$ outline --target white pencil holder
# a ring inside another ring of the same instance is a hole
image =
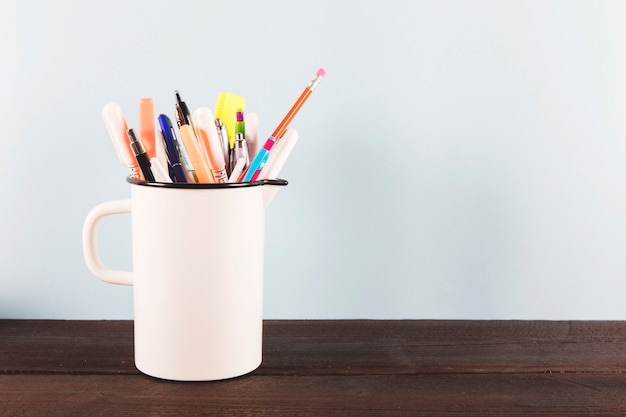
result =
[[[207,184],[148,183],[130,179],[131,199],[105,202],[93,208],[84,222],[83,235],[84,258],[90,271],[98,278],[109,283],[133,286],[135,366],[147,375],[170,380],[190,381],[226,379],[249,373],[258,367],[262,360],[262,317],[265,210],[279,188],[288,184],[283,180],[267,180],[251,183]],[[99,221],[105,216],[131,212],[133,272],[113,270],[103,265],[98,254],[96,235]]]

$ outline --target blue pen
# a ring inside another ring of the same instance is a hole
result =
[[[168,164],[171,169],[173,175],[173,179],[175,182],[184,183],[190,182],[188,177],[183,167],[179,156],[178,145],[176,135],[171,121],[167,115],[162,114],[158,116],[158,121],[161,133],[163,139],[168,160]]]

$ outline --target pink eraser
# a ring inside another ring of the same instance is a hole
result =
[[[324,68],[319,68],[316,74],[317,75],[322,76],[320,77],[324,77],[326,74],[326,70],[322,69]]]

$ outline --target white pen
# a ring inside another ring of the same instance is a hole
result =
[[[282,137],[275,144],[271,153],[270,154],[267,162],[259,175],[259,179],[276,179],[298,140],[298,132],[292,129],[287,129]]]
[[[246,164],[245,158],[239,158],[236,163],[229,178],[228,182],[231,183],[236,183],[243,172],[244,168]]]
[[[173,183],[167,172],[163,166],[158,158],[152,157],[150,160],[151,166],[151,170],[153,174],[156,181],[166,183]]]

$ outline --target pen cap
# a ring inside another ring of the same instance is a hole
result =
[[[104,106],[102,113],[105,125],[114,145],[119,161],[127,165],[131,164],[133,160],[133,156],[130,148],[130,144],[127,135],[128,127],[121,108],[118,103],[110,103]]]

